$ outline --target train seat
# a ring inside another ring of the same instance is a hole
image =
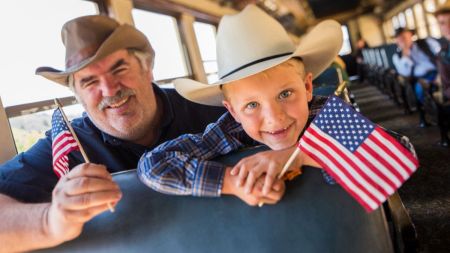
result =
[[[383,207],[367,214],[362,207],[339,186],[326,184],[320,171],[314,168],[308,167],[301,176],[288,183],[285,197],[276,205],[266,205],[260,208],[248,206],[237,198],[233,197],[209,198],[187,197],[164,195],[150,189],[140,182],[134,170],[116,174],[112,177],[120,186],[123,192],[123,196],[114,213],[104,212],[86,224],[80,237],[57,247],[37,252],[178,252],[291,252],[394,252],[387,222]],[[259,148],[241,151],[224,157],[221,161],[232,165],[244,156],[262,150]]]

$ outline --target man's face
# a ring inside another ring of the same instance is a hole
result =
[[[306,124],[308,117],[308,103],[312,98],[312,76],[309,72],[304,79],[299,72],[298,67],[286,64],[282,64],[261,73],[224,85],[223,87],[226,98],[223,102],[224,106],[229,110],[237,122],[241,123],[246,133],[252,138],[257,141],[265,144],[274,150],[284,149],[293,146],[297,141],[299,136]]]
[[[74,74],[74,88],[78,98],[84,107],[94,124],[103,131],[113,136],[140,144],[147,145],[153,141],[148,139],[157,122],[156,121],[157,104],[151,83],[152,79],[152,75],[150,70],[146,70],[140,65],[139,61],[134,55],[123,49],[113,53],[99,61],[92,64]]]
[[[396,38],[396,42],[398,46],[402,49],[411,48],[413,42],[412,37],[413,36],[412,32],[408,31],[403,31],[403,32],[399,34]]]
[[[446,39],[450,41],[450,13],[442,13],[444,14],[440,14],[436,17],[442,34]]]

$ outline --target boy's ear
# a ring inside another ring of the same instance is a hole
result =
[[[312,72],[311,74],[310,72],[305,75],[305,80],[304,80],[306,92],[308,102],[310,102],[312,99],[313,86],[312,81]]]
[[[224,106],[230,113],[235,120],[236,122],[241,123],[233,107],[229,101],[225,100],[223,100],[222,103]]]

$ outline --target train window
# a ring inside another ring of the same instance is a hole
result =
[[[393,39],[394,31],[393,24],[391,18],[383,23],[383,28],[385,37],[387,42],[390,43],[394,41]]]
[[[194,22],[194,29],[200,52],[203,63],[203,66],[205,70],[206,76],[207,74],[208,83],[212,83],[218,80],[217,70],[218,71],[216,52],[216,28],[214,25],[198,22]]]
[[[406,25],[406,18],[404,13],[402,12],[401,12],[397,15],[398,19],[398,23],[400,27],[406,27],[407,23]]]
[[[392,19],[393,28],[396,29],[400,27],[399,21],[397,16],[393,16]]]
[[[424,7],[427,13],[426,16],[428,24],[428,27],[430,32],[430,36],[437,38],[441,36],[440,30],[436,19],[434,15],[428,12],[434,12],[436,9],[435,1],[433,0],[425,0],[424,3]]]
[[[422,5],[422,3],[416,3],[413,8],[415,16],[416,24],[416,31],[418,38],[424,38],[428,36],[425,17],[424,12]]]
[[[153,69],[153,73],[155,80],[170,79],[189,76],[184,53],[182,48],[176,19],[174,17],[133,8],[132,13],[135,25],[135,26],[147,36],[155,52],[155,64]]]
[[[2,81],[0,88],[0,94],[4,106],[14,111],[15,106],[18,105],[36,102],[73,95],[69,89],[34,74],[36,68],[43,65],[64,69],[64,61],[65,49],[61,42],[60,34],[61,26],[68,20],[79,16],[97,14],[98,10],[97,4],[91,1],[69,0],[62,1],[58,0],[42,0],[38,1],[26,1],[25,5],[23,1],[2,1],[2,15],[0,15],[0,30],[7,36],[2,36],[2,59],[1,63]],[[43,136],[45,130],[49,129],[51,111],[35,113],[30,109],[30,113],[23,116],[9,118],[15,142],[19,152],[26,150],[39,138]],[[68,118],[79,116],[83,110],[82,105],[77,105],[64,108]]]
[[[23,1],[2,1],[2,15],[0,15],[0,30],[7,36],[2,36],[2,67],[2,83],[0,87],[0,92],[4,107],[50,99],[56,97],[69,96],[73,94],[66,88],[34,74],[36,68],[45,65],[64,69],[64,60],[65,50],[61,42],[60,34],[61,26],[68,20],[80,16],[98,13],[96,4],[90,1],[70,0],[63,1],[57,0],[42,0],[38,1],[26,1],[25,5]]]
[[[413,10],[410,8],[408,9],[406,9],[405,12],[407,27],[411,29],[415,29],[416,26],[415,25]]]
[[[350,40],[349,34],[347,26],[343,25],[342,24],[341,28],[343,35],[343,44],[340,50],[339,55],[346,55],[351,53],[352,52]]]

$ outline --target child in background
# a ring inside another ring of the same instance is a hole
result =
[[[209,125],[203,134],[187,134],[163,144],[143,156],[138,165],[138,175],[143,182],[155,190],[170,194],[201,196],[219,196],[223,194],[233,194],[252,206],[261,202],[270,204],[278,202],[284,192],[284,182],[276,178],[295,147],[298,140],[304,130],[324,103],[326,98],[312,96],[312,80],[331,64],[342,46],[342,32],[339,24],[334,21],[325,21],[319,24],[295,46],[279,23],[254,5],[249,5],[239,14],[222,18],[218,28],[217,41],[217,52],[219,81],[213,84],[204,84],[188,79],[175,80],[175,88],[184,97],[195,102],[208,105],[224,105],[229,110],[216,122]],[[263,144],[272,149],[243,159],[232,168],[210,160],[214,158],[248,146],[254,146]],[[317,163],[302,153],[291,166],[290,170],[298,169],[303,165],[319,167]]]

